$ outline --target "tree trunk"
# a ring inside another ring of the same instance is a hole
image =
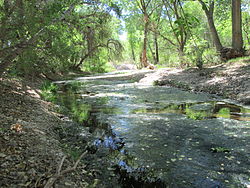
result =
[[[216,28],[214,24],[213,17],[208,17],[208,22],[212,37],[213,41],[217,51],[220,52],[223,48],[223,47],[220,41],[219,36],[217,32]]]
[[[209,27],[214,44],[216,48],[217,52],[221,52],[221,51],[223,48],[222,44],[221,44],[219,36],[215,26],[213,17],[214,9],[214,1],[210,2],[209,7],[208,9],[207,5],[201,0],[199,0],[200,4],[201,4],[203,9],[205,12],[208,22]]]
[[[88,50],[88,54],[87,52],[83,57],[82,56],[78,64],[75,65],[71,68],[76,69],[80,69],[80,68],[84,62],[84,60],[85,60],[89,57],[91,57],[96,50],[101,47],[105,47],[107,46],[101,44],[99,45],[98,45],[94,47],[93,48]]]
[[[155,64],[158,64],[159,62],[159,54],[158,41],[158,37],[156,31],[154,34],[154,40],[155,54]]]
[[[148,35],[149,19],[148,15],[146,13],[144,16],[144,23],[145,21],[144,30],[144,34],[143,47],[141,57],[141,62],[143,67],[147,67],[149,65],[147,57],[147,49]]]
[[[234,50],[241,51],[243,50],[243,46],[242,29],[242,24],[241,7],[241,0],[232,0],[232,46]]]
[[[134,46],[131,42],[131,48],[132,58],[134,62],[136,61],[134,49]]]
[[[90,57],[94,55],[93,53],[94,39],[94,32],[92,28],[88,26],[87,28],[88,30],[86,34],[87,42],[88,53]]]
[[[156,62],[156,57],[155,53],[151,47],[150,43],[149,42],[148,46],[152,55],[154,62],[155,64]]]
[[[184,68],[186,66],[185,59],[184,45],[180,45],[179,49],[178,47],[178,52],[180,64],[181,68]]]
[[[227,60],[235,58],[244,56],[243,42],[242,31],[242,25],[241,6],[241,0],[232,0],[232,48],[224,48],[221,53],[221,56],[223,60],[227,61]]]

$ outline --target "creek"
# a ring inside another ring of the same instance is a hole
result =
[[[123,73],[119,72],[86,77],[81,77],[70,80],[56,82],[60,87],[60,103],[70,110],[73,118],[84,126],[88,126],[96,138],[93,144],[97,149],[107,151],[107,157],[113,165],[115,172],[120,176],[121,187],[158,187],[185,188],[246,187],[250,185],[250,108],[216,96],[204,93],[196,93],[166,86],[154,86],[150,84],[137,82],[147,73]]]

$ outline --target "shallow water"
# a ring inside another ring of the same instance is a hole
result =
[[[159,87],[135,82],[135,78],[128,80],[125,74],[115,74],[114,79],[111,74],[107,75],[75,79],[82,84],[76,84],[78,88],[73,91],[69,85],[74,85],[77,81],[70,81],[66,83],[60,82],[63,92],[60,99],[61,103],[69,109],[73,117],[85,126],[91,126],[91,130],[96,136],[96,140],[93,144],[100,149],[109,148],[109,159],[119,171],[123,187],[172,187],[176,188],[187,187],[245,187],[250,184],[250,108],[241,106],[213,95],[202,93],[198,94],[170,87]]]

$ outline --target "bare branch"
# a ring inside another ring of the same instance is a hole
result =
[[[174,46],[177,46],[174,42],[160,33],[156,33],[158,34],[165,40],[167,41]]]
[[[147,2],[145,7],[147,8],[151,2],[151,0],[147,0],[149,1]]]
[[[61,161],[58,168],[57,173],[54,175],[49,179],[44,187],[45,188],[52,188],[54,183],[55,183],[55,181],[62,177],[64,175],[70,172],[75,171],[80,161],[88,152],[89,151],[85,151],[85,152],[81,154],[81,155],[75,163],[73,167],[68,168],[62,171],[61,170],[63,163],[66,157],[64,156]]]
[[[65,159],[66,159],[66,156],[64,156],[61,161],[57,169],[57,174],[59,175],[61,171],[61,169]]]

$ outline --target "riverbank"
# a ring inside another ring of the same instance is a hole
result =
[[[44,187],[53,177],[57,178],[54,184],[55,187],[119,187],[118,181],[119,177],[114,174],[114,168],[111,167],[106,156],[108,154],[90,147],[95,138],[91,134],[88,128],[74,122],[64,115],[58,112],[58,106],[49,102],[44,101],[40,97],[40,92],[39,88],[44,80],[34,79],[36,80],[28,79],[20,80],[14,79],[0,78],[0,142],[1,146],[0,151],[0,187]],[[158,85],[169,85],[198,92],[202,91],[221,95],[233,99],[237,100],[247,105],[249,104],[250,74],[249,60],[245,62],[235,62],[227,64],[219,65],[201,70],[192,68],[187,70],[173,69],[165,69],[154,71],[146,72],[142,74],[123,74],[122,79],[130,79],[134,81],[147,82],[153,82]],[[76,165],[76,169],[71,169],[66,173],[64,170],[73,166]],[[148,74],[145,78],[141,79],[144,74]],[[80,159],[80,163],[75,163]],[[114,77],[109,79],[118,79]]]
[[[40,98],[40,86],[43,80],[21,80],[2,78],[0,81],[0,147],[0,188],[21,187],[45,187],[43,186],[52,187],[47,183],[55,180],[54,187],[62,188],[65,187],[114,187],[118,184],[113,171],[109,166],[104,154],[91,151],[90,144],[93,140],[88,130],[70,120],[69,118],[57,112],[57,106]],[[76,163],[81,156],[80,163],[74,168],[72,168]],[[66,171],[69,167],[73,169]]]
[[[214,66],[200,70],[196,68],[185,69],[187,70],[173,68],[161,69],[152,74],[149,74],[144,78],[139,82],[154,82],[153,84],[162,86],[167,85],[197,92],[205,92],[222,96],[226,98],[232,99],[246,105],[250,105],[250,58],[245,58],[247,59],[236,60],[230,63],[226,63]]]

